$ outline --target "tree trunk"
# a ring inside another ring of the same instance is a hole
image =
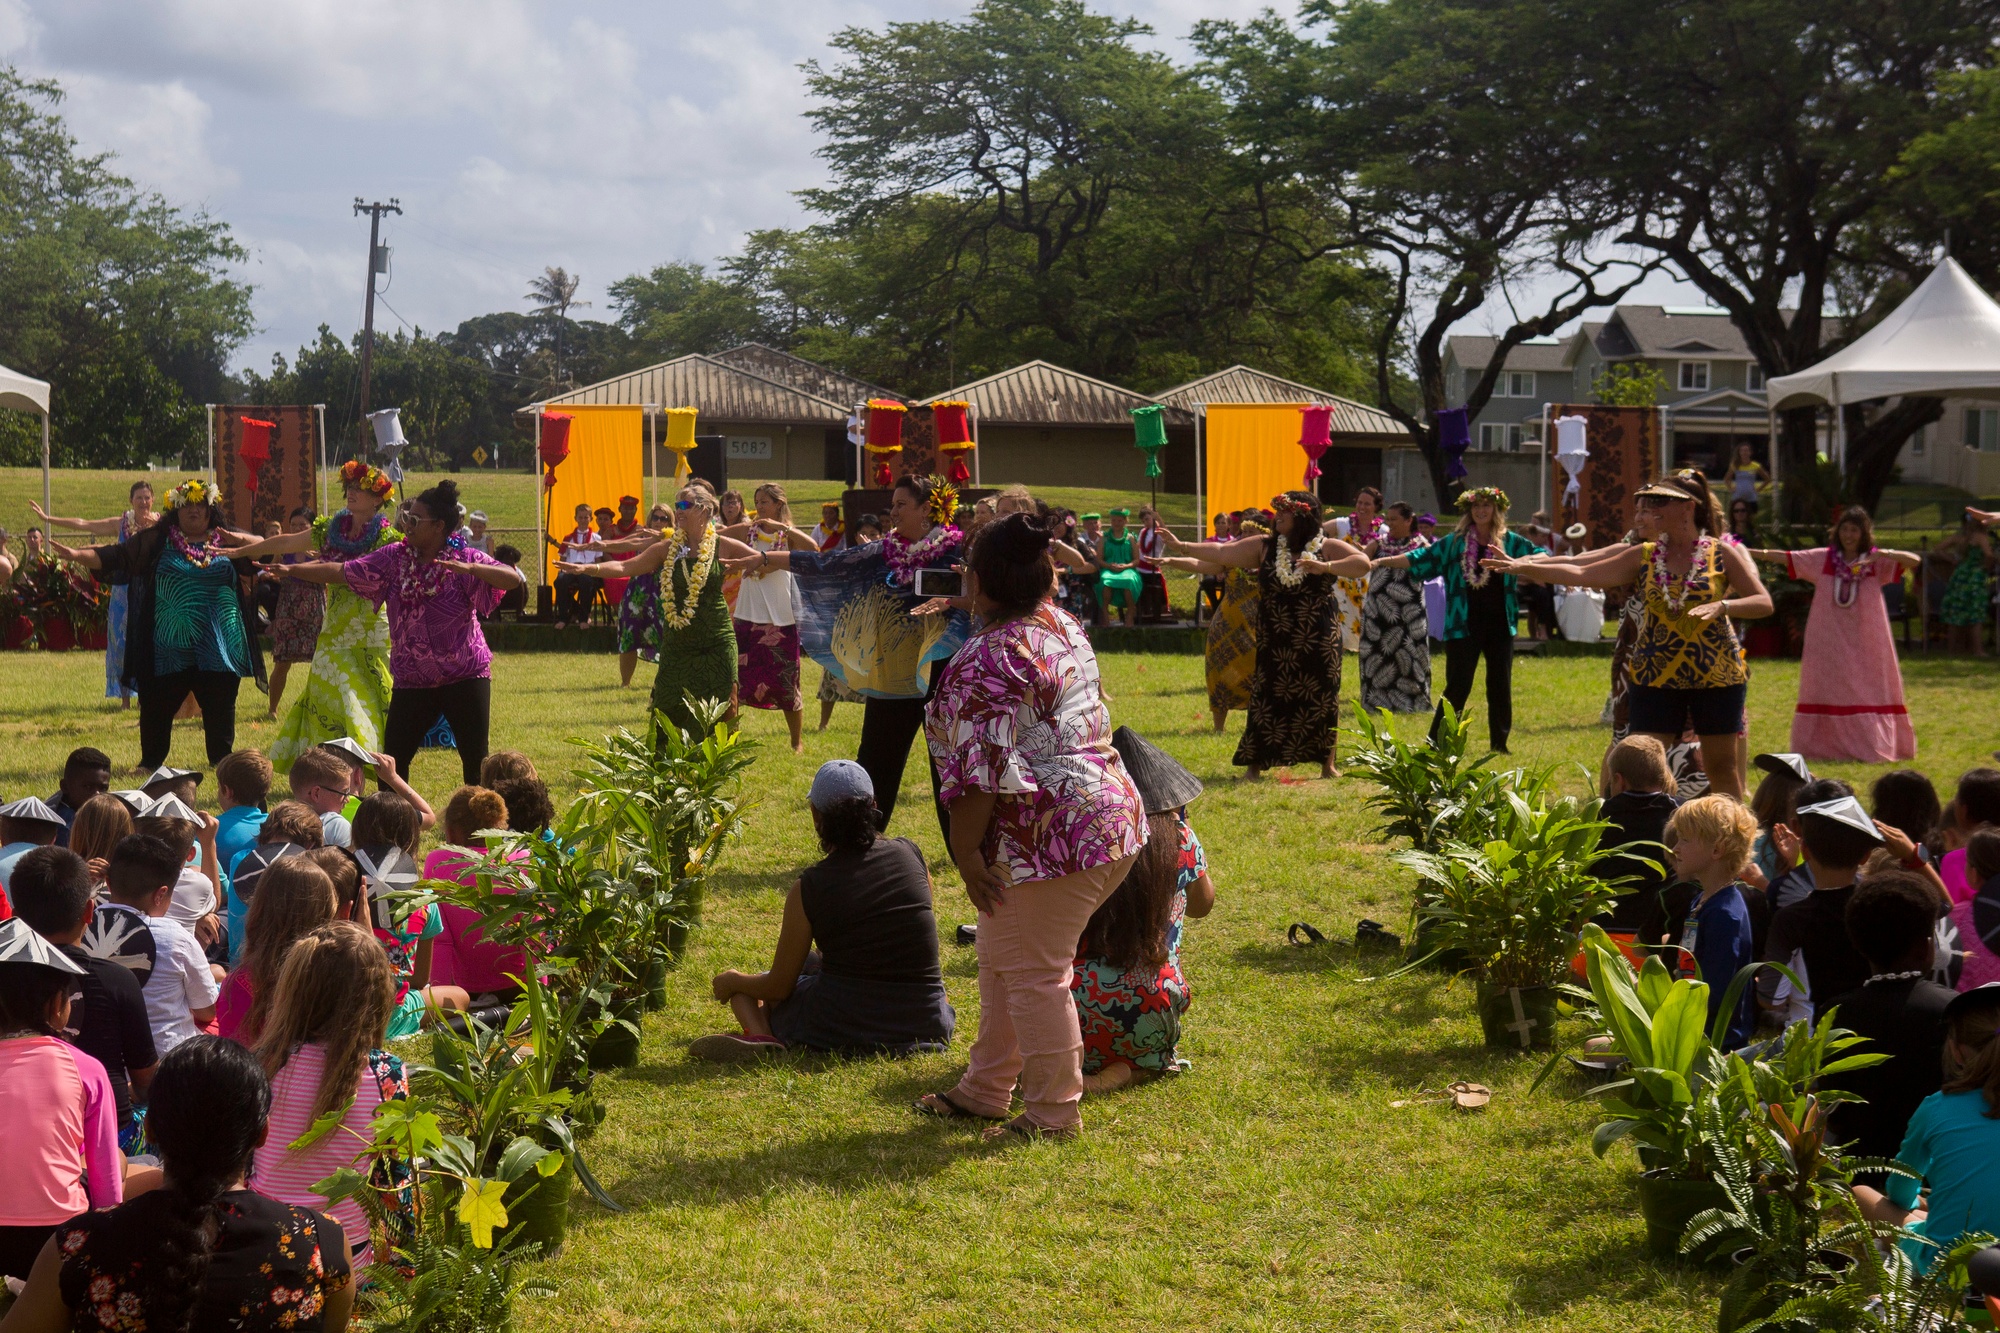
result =
[[[1421,454],[1426,464],[1441,511],[1448,513],[1453,506],[1457,495],[1464,487],[1464,480],[1446,481],[1448,463],[1441,448],[1441,433],[1433,416],[1432,422],[1425,428],[1420,447]]]
[[[1806,488],[1790,484],[1799,478],[1808,475],[1818,467],[1818,408],[1800,407],[1786,410],[1780,414],[1779,451],[1779,479],[1783,497],[1782,520],[1792,523],[1810,521],[1812,516],[1805,514]]]
[[[1921,428],[1942,419],[1944,402],[1940,397],[1907,397],[1850,438],[1848,446],[1848,469],[1856,502],[1873,513],[1878,507],[1884,490],[1892,477],[1896,461],[1904,444]]]

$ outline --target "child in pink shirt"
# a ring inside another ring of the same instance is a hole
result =
[[[0,1079],[0,1239],[0,1272],[25,1281],[42,1246],[56,1226],[89,1209],[110,1207],[123,1201],[124,1158],[118,1148],[116,1100],[103,1064],[57,1037],[69,1022],[72,993],[81,982],[82,970],[16,919],[0,924],[0,1033]]]

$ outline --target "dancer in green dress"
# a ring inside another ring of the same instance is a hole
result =
[[[372,753],[383,749],[383,729],[391,692],[388,621],[384,611],[337,582],[328,587],[323,625],[314,650],[307,687],[291,708],[268,752],[276,772],[287,773],[299,753],[329,740],[348,736]],[[308,530],[268,538],[231,553],[239,558],[318,552],[320,561],[346,562],[403,539],[381,510],[394,485],[382,471],[358,460],[349,460],[340,470],[347,506],[343,512],[318,518]]]
[[[1957,554],[1958,560],[1947,583],[1938,613],[1947,630],[1949,651],[1984,656],[1984,626],[1993,620],[1992,585],[1988,567],[1993,555],[1992,541],[1980,510],[1966,509],[1960,533],[1940,544],[1939,555]]]
[[[717,500],[706,488],[690,486],[677,494],[673,531],[639,554],[627,560],[580,565],[560,564],[559,569],[598,578],[634,577],[662,570],[671,562],[670,574],[661,578],[658,637],[658,667],[652,694],[652,706],[688,734],[698,729],[689,701],[715,699],[735,704],[738,651],[729,608],[723,594],[722,557],[756,556],[754,549],[719,534],[713,523]]]

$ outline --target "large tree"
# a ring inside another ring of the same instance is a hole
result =
[[[1388,264],[1394,287],[1372,330],[1373,397],[1403,425],[1427,462],[1438,495],[1456,494],[1439,441],[1438,412],[1462,404],[1475,416],[1490,398],[1509,350],[1627,294],[1648,270],[1601,245],[1621,214],[1621,201],[1601,183],[1591,135],[1602,109],[1587,93],[1586,68],[1595,60],[1616,68],[1625,36],[1613,8],[1592,0],[1353,0],[1313,0],[1296,28],[1270,14],[1246,23],[1206,23],[1195,30],[1213,81],[1232,102],[1236,134],[1254,153],[1337,200],[1346,237]],[[1457,401],[1443,371],[1447,337],[1498,297],[1508,309],[1491,361]],[[1405,375],[1413,376],[1416,402],[1408,401]]]
[[[1733,318],[1768,377],[1813,365],[1875,320],[1927,264],[1934,236],[1915,235],[1901,216],[1909,186],[1895,169],[1915,145],[1932,140],[1955,114],[1940,98],[1940,80],[1990,63],[2000,34],[2000,6],[1989,0],[1674,0],[1634,7],[1627,18],[1646,60],[1602,66],[1589,76],[1620,102],[1621,117],[1595,131],[1614,167],[1606,178],[1628,196],[1635,220],[1618,239],[1665,260]],[[1873,506],[1907,437],[1941,413],[1938,399],[1911,398],[1867,420],[1851,413],[1847,465],[1854,496]],[[1792,477],[1807,476],[1816,465],[1815,410],[1808,407],[1783,413],[1780,464]],[[1846,316],[1834,326],[1823,312],[1838,303]],[[1790,491],[1794,519],[1809,490]]]
[[[204,436],[201,403],[223,397],[226,358],[251,332],[250,288],[228,275],[244,256],[225,225],[199,213],[185,213],[113,171],[109,155],[84,155],[57,112],[63,93],[55,82],[26,80],[10,67],[0,67],[0,310],[0,362],[52,383],[52,456],[63,465],[132,466],[153,457],[197,454]],[[0,459],[17,464],[39,461],[39,437],[17,413],[0,422]]]

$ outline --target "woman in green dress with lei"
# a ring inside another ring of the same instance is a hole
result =
[[[671,570],[660,578],[657,674],[652,693],[652,706],[685,732],[695,734],[699,729],[689,701],[715,699],[735,704],[738,652],[729,607],[723,593],[722,557],[740,558],[759,554],[749,546],[720,535],[713,522],[718,501],[704,488],[691,486],[680,491],[676,499],[673,531],[631,559],[582,565],[560,564],[559,569],[598,578],[635,577],[663,570],[671,561]]]
[[[274,768],[284,774],[303,751],[336,738],[349,737],[372,753],[380,750],[392,684],[389,668],[389,629],[385,612],[339,583],[328,587],[323,625],[313,655],[307,687],[287,715],[268,753]],[[344,512],[317,519],[309,529],[265,539],[232,553],[242,559],[317,551],[321,560],[345,563],[403,538],[381,510],[394,485],[384,472],[358,460],[349,460],[340,470],[347,503]]]

